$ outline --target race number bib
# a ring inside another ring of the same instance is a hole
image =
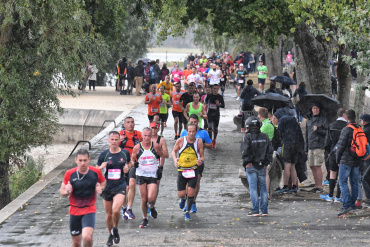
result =
[[[158,112],[158,108],[153,108],[152,107],[151,112],[156,113]]]
[[[161,103],[160,106],[161,108],[165,107],[165,103]]]
[[[108,169],[108,179],[111,180],[119,180],[121,177],[121,170],[119,169]]]
[[[217,109],[217,105],[215,104],[211,104],[210,102],[209,107],[209,109]]]
[[[244,80],[240,80],[239,78],[238,83],[244,83]]]
[[[195,176],[195,172],[192,168],[191,170],[186,170],[182,171],[182,174],[184,178],[194,178]]]
[[[265,73],[262,71],[260,71],[259,74],[262,75]]]
[[[221,81],[224,81],[224,78],[221,78]]]
[[[180,101],[178,100],[173,103],[176,105],[180,105]]]

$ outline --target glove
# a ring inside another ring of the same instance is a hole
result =
[[[138,168],[139,164],[138,162],[134,162],[135,169],[136,168]]]
[[[159,181],[162,177],[163,173],[163,166],[159,166],[157,170],[157,178]]]

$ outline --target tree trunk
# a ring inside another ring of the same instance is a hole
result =
[[[350,73],[350,66],[343,59],[344,56],[350,54],[348,47],[344,45],[340,45],[339,48],[337,71],[338,83],[338,99],[342,104],[343,108],[348,109],[349,107],[350,94],[351,90],[351,85],[352,77]]]
[[[268,77],[274,76],[277,75],[282,75],[283,73],[282,53],[283,36],[282,35],[278,37],[278,45],[271,49],[271,48],[266,49],[265,55],[266,59],[266,65],[268,69]]]
[[[296,71],[297,84],[299,84],[301,82],[305,82],[307,86],[306,87],[307,90],[310,94],[311,90],[310,86],[307,82],[309,81],[309,77],[306,69],[307,65],[303,57],[302,51],[301,50],[299,46],[295,43],[294,44],[294,60]]]
[[[300,47],[302,58],[305,62],[300,64],[299,70],[304,70],[297,74],[297,80],[302,82],[303,78],[299,78],[299,75],[303,74],[307,81],[305,81],[309,86],[311,93],[316,94],[323,94],[330,95],[330,57],[332,49],[332,43],[325,40],[325,38],[320,36],[314,36],[311,32],[309,27],[305,24],[301,24],[296,30],[294,34],[294,40],[296,44]]]
[[[0,160],[0,182],[1,180],[0,187],[0,199],[1,197],[0,204],[0,209],[1,209],[7,205],[10,201],[9,179],[9,159],[4,159],[6,160]]]
[[[359,117],[363,114],[369,112],[365,112],[364,105],[365,107],[365,95],[366,89],[369,87],[365,86],[361,86],[365,80],[365,76],[363,75],[358,74],[357,80],[357,84],[355,88],[356,94],[355,93],[354,109],[356,113],[356,119],[359,124]]]

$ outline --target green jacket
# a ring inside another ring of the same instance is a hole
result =
[[[262,125],[260,129],[261,132],[267,134],[271,142],[274,136],[274,128],[272,124],[268,118],[266,118],[266,119],[262,121]]]

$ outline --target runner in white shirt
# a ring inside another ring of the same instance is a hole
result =
[[[208,73],[208,77],[210,80],[209,85],[213,85],[221,83],[220,82],[221,75],[220,70],[216,70],[216,64],[212,64],[212,69],[210,69]]]
[[[192,74],[187,77],[187,81],[188,83],[193,82],[196,84],[197,87],[201,82],[200,79],[201,79],[199,75],[196,72],[196,68],[194,67],[192,67]]]

